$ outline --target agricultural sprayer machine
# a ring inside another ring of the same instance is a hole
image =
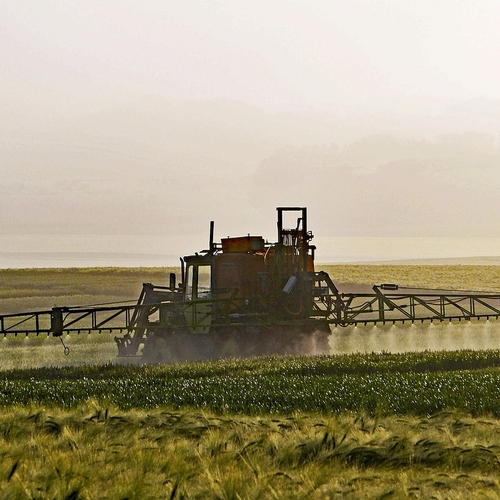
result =
[[[458,321],[496,318],[500,317],[500,293],[400,288],[397,284],[381,284],[362,292],[340,291],[326,272],[315,270],[313,236],[307,226],[307,209],[302,207],[277,207],[277,243],[268,243],[260,236],[227,237],[219,242],[214,242],[214,222],[210,224],[209,248],[181,259],[179,282],[175,273],[170,274],[164,285],[145,283],[136,304],[55,307],[50,310],[0,315],[0,333],[4,335],[51,335],[60,337],[64,334],[103,332],[114,334],[119,357],[142,357],[145,362],[209,359],[237,356],[252,356],[270,354],[329,353],[328,339],[333,326]],[[285,217],[294,221],[291,228],[284,225]]]

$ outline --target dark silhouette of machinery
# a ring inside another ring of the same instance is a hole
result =
[[[166,285],[144,284],[137,303],[133,305],[55,307],[51,310],[16,314],[0,315],[0,334],[50,334],[56,336],[74,332],[114,332],[119,356],[129,357],[140,356],[147,362],[164,362],[273,354],[323,354],[329,352],[330,325],[339,326],[434,321],[466,321],[475,318],[498,318],[500,314],[500,294],[402,288],[395,284],[380,284],[365,293],[341,293],[327,273],[314,270],[315,246],[310,243],[313,237],[307,226],[307,209],[303,207],[277,207],[278,240],[274,243],[267,243],[262,236],[246,236],[222,239],[220,243],[214,241],[214,222],[210,224],[209,248],[181,259],[180,283],[172,272]],[[284,227],[285,216],[294,220],[293,228]]]

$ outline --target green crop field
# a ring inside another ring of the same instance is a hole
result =
[[[114,341],[104,334],[64,337],[71,354],[65,357],[58,338],[5,338],[0,348],[2,367],[0,374],[0,498],[111,499],[184,498],[251,499],[406,498],[445,499],[500,498],[500,349],[493,348],[497,338],[494,320],[480,329],[477,325],[448,325],[449,330],[393,330],[332,332],[332,355],[322,357],[264,358],[170,365],[133,366],[116,364]],[[70,269],[62,270],[1,270],[0,313],[47,308],[57,305],[91,304],[135,299],[143,282],[166,282],[166,269]],[[499,266],[332,266],[326,269],[338,283],[366,283],[395,282],[409,285],[499,291]],[[425,350],[426,345],[409,343],[406,336],[423,337],[440,351]],[[470,336],[473,348],[462,349]],[[433,335],[447,340],[431,342]],[[360,338],[349,344],[348,336]]]

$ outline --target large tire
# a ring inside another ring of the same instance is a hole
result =
[[[148,363],[168,363],[174,361],[169,343],[165,334],[158,332],[150,332],[144,344],[143,351],[143,362]]]

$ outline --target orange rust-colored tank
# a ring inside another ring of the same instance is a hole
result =
[[[264,239],[260,236],[246,236],[244,237],[240,237],[226,238],[221,240],[223,253],[250,253],[265,252],[265,246]]]
[[[228,298],[237,291],[237,297],[245,299],[262,293],[262,283],[259,278],[266,270],[264,255],[259,253],[250,253],[234,252],[232,253],[223,253],[215,256],[214,271],[214,291],[218,299]]]

